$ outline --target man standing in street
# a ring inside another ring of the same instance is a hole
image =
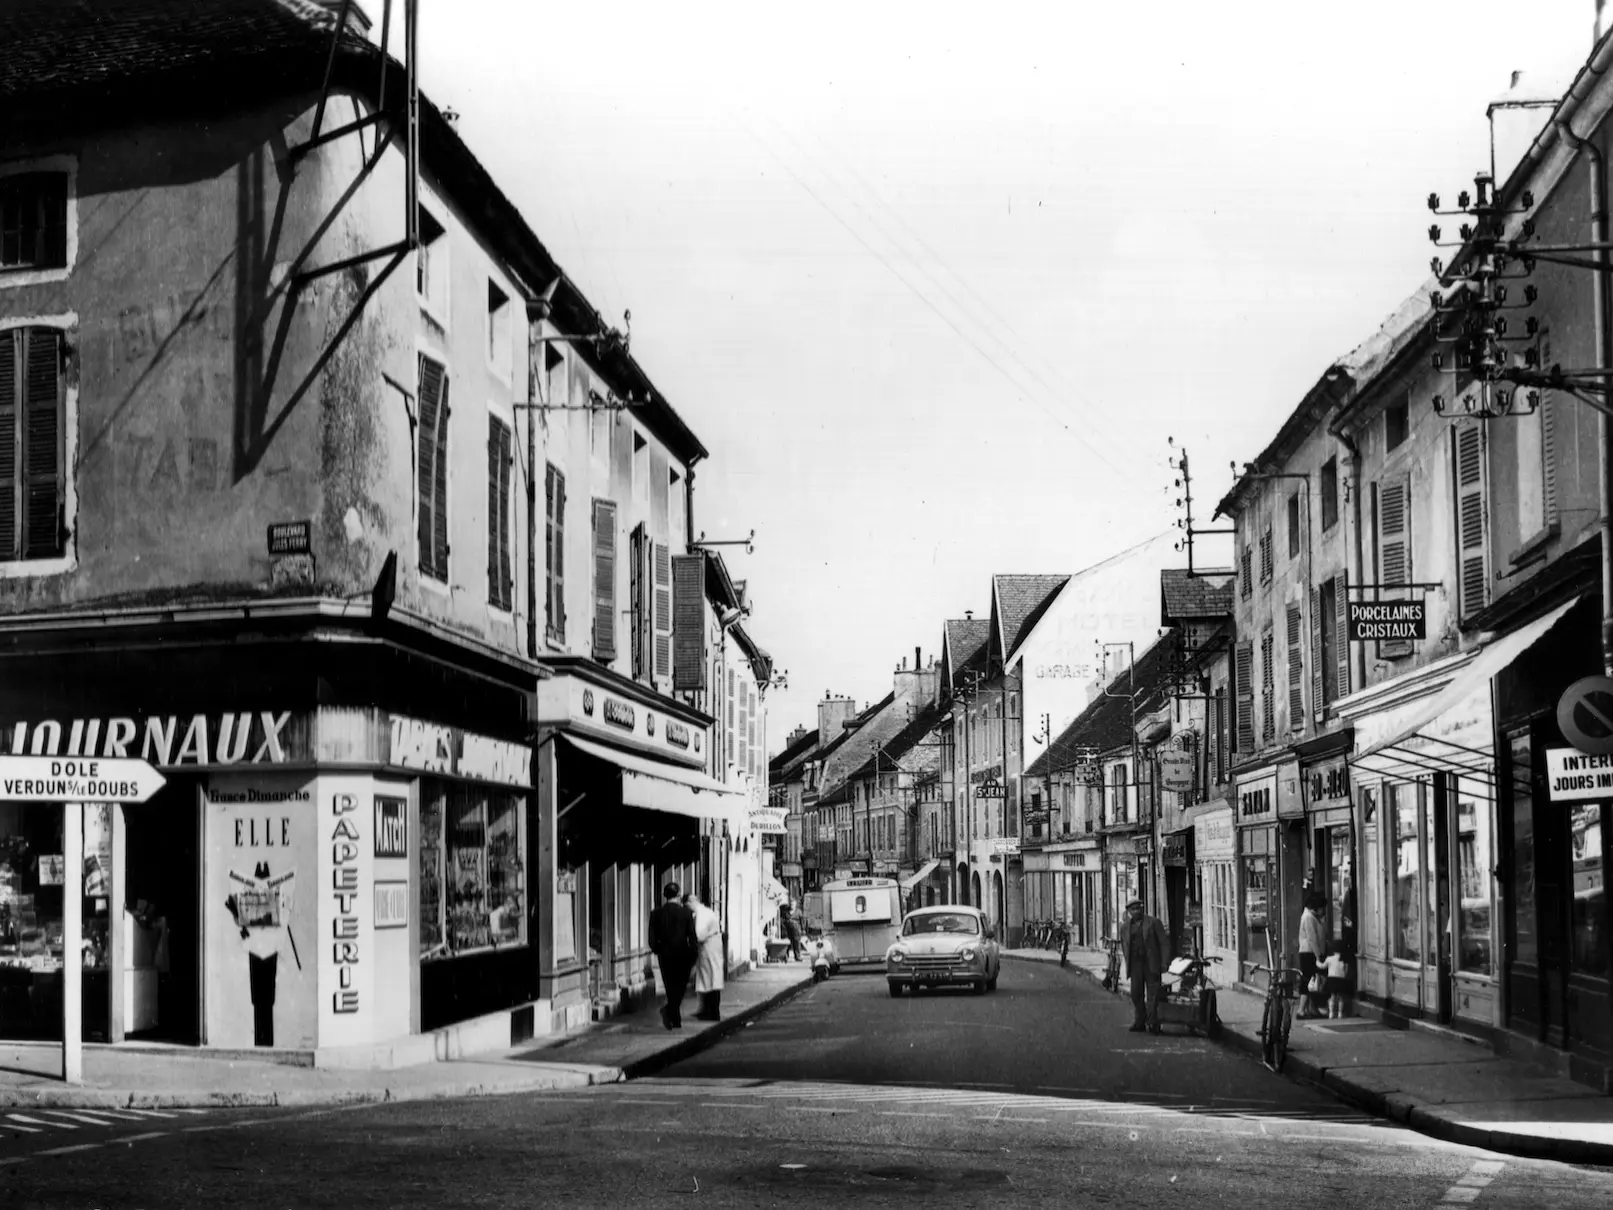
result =
[[[1134,1020],[1130,1032],[1141,1032],[1145,1029],[1159,1035],[1158,1004],[1162,988],[1162,978],[1169,953],[1169,942],[1163,925],[1158,919],[1146,914],[1142,900],[1133,898],[1127,905],[1129,917],[1122,930],[1121,940],[1126,959],[1134,1012]]]
[[[680,901],[681,887],[673,881],[664,887],[664,902],[650,914],[649,946],[657,959],[668,1000],[660,1013],[667,1030],[681,1028],[681,1004],[699,949],[693,912]]]

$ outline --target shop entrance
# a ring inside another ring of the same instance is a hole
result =
[[[114,993],[123,997],[124,1033],[129,1038],[200,1044],[201,1032],[200,810],[194,785],[173,778],[149,803],[125,806],[125,858],[121,888],[112,888],[121,908],[117,925],[124,929],[121,969],[113,972]]]

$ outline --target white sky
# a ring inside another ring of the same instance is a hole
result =
[[[829,689],[868,702],[885,694],[899,658],[937,653],[943,618],[988,611],[991,573],[1074,572],[1173,524],[1167,435],[1192,452],[1201,525],[1230,484],[1228,460],[1252,458],[1330,362],[1366,338],[1428,272],[1426,193],[1454,196],[1490,158],[1485,109],[1518,69],[1566,83],[1591,50],[1596,0],[1360,0],[1354,3],[992,3],[640,4],[422,0],[422,89],[462,114],[458,130],[606,318],[632,310],[632,352],[713,455],[696,470],[696,528],[717,539],[757,534],[755,554],[726,550],[732,574],[750,583],[752,634],[789,674],[789,690],[769,695],[771,750]]]

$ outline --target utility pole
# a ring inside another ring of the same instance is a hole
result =
[[[1176,543],[1175,550],[1186,552],[1188,563],[1188,573],[1190,577],[1196,574],[1194,566],[1194,539],[1199,536],[1230,535],[1235,534],[1235,529],[1230,527],[1201,529],[1194,526],[1190,465],[1188,451],[1183,447],[1169,459],[1169,466],[1178,474],[1172,486],[1181,493],[1175,500],[1175,506],[1185,511],[1175,522],[1176,527],[1183,531],[1183,538]],[[1167,437],[1167,443],[1172,449],[1176,449],[1173,437]]]

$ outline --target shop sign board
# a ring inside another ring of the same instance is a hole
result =
[[[1350,795],[1348,768],[1344,757],[1339,757],[1307,767],[1304,776],[1308,805],[1314,809],[1318,809],[1349,805]]]
[[[749,814],[749,827],[755,832],[771,834],[783,834],[786,830],[786,818],[788,813],[786,808],[764,807],[750,807]]]
[[[1194,848],[1196,861],[1230,861],[1234,855],[1234,831],[1230,809],[1223,809],[1197,816],[1194,821]]]
[[[1180,793],[1191,793],[1195,785],[1196,758],[1192,752],[1178,750],[1170,750],[1159,753],[1159,764],[1162,790]]]
[[[1276,777],[1274,772],[1257,777],[1239,781],[1237,785],[1237,812],[1240,822],[1266,822],[1273,818],[1276,793]]]
[[[1088,866],[1088,857],[1090,850],[1061,853],[1062,863],[1065,867],[1082,868]]]
[[[401,797],[377,794],[374,799],[375,821],[374,856],[407,858],[407,800]]]
[[[692,767],[706,767],[706,730],[693,720],[675,717],[668,708],[675,704],[668,700],[658,706],[655,702],[633,701],[600,683],[591,682],[572,672],[545,679],[537,689],[537,723],[559,727]]]
[[[1186,866],[1187,836],[1179,834],[1166,835],[1162,840],[1161,855],[1162,864],[1170,866]]]
[[[1573,748],[1553,748],[1546,751],[1549,797],[1554,802],[1613,800],[1613,755],[1592,755]]]
[[[781,864],[781,876],[787,878],[798,878],[802,877],[803,869],[801,862],[794,862],[786,861]]]
[[[1000,839],[993,842],[993,851],[1000,854],[1017,855],[1020,851],[1020,842],[1016,839]]]
[[[1426,640],[1426,602],[1422,600],[1380,601],[1348,601],[1348,639],[1352,642],[1410,640]]]
[[[401,880],[377,880],[374,885],[374,928],[380,930],[408,927],[408,882]]]
[[[1005,797],[1005,789],[1003,783],[994,779],[988,779],[977,784],[974,788],[974,796],[979,799],[1001,799]]]
[[[128,758],[38,756],[0,756],[0,801],[145,803],[162,788],[167,780],[145,760]]]

